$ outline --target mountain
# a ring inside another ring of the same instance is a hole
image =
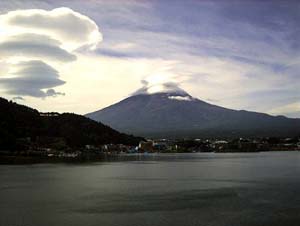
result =
[[[35,143],[48,140],[62,141],[67,147],[74,148],[78,148],[83,147],[87,144],[100,145],[110,143],[115,144],[119,143],[137,145],[142,138],[140,138],[120,133],[101,123],[92,120],[83,116],[69,113],[57,114],[59,113],[40,113],[36,110],[25,106],[14,103],[3,98],[0,98],[0,150],[14,150],[18,149],[18,141],[23,140],[30,140],[30,142]]]
[[[137,94],[127,98],[115,104],[101,110],[87,114],[86,116],[97,121],[100,121],[120,131],[148,137],[178,137],[235,137],[246,136],[250,137],[267,136],[294,136],[300,135],[300,119],[292,119],[281,116],[272,116],[267,114],[240,110],[234,110],[214,105],[208,103],[193,97],[181,90],[180,92],[173,91],[150,94]]]

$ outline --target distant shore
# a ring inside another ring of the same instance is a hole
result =
[[[185,153],[163,152],[165,153],[160,152],[146,153],[148,152],[142,153],[112,153],[114,154],[103,153],[96,155],[83,155],[75,157],[59,157],[37,156],[13,155],[0,155],[0,165],[8,165],[39,164],[48,163],[52,164],[59,163],[69,163],[73,164],[90,163],[96,162],[117,161],[136,161],[141,160],[140,156],[146,156],[158,154],[160,155],[181,154],[209,153],[224,154],[230,154],[234,153],[238,154],[255,153],[264,152],[264,151],[248,152],[226,151],[228,152],[193,152]],[[294,152],[299,150],[292,149],[290,150],[282,150],[266,151],[267,152]]]

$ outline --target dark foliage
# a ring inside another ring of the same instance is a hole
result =
[[[14,103],[3,98],[0,98],[0,150],[17,150],[23,148],[26,143],[34,143],[41,140],[46,140],[42,137],[54,138],[64,140],[68,147],[82,147],[87,144],[98,145],[110,143],[115,144],[121,143],[131,145],[136,145],[142,138],[132,136],[117,132],[109,127],[82,116],[68,113],[60,114],[56,114],[53,116],[40,116],[40,114],[37,110],[21,105]]]

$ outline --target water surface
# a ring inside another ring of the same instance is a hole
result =
[[[94,226],[98,225],[109,226],[194,226],[266,226],[271,225],[300,226],[300,152],[270,152],[266,153],[215,154],[211,153],[187,154],[161,154],[129,156],[120,157],[119,161],[82,164],[45,164],[23,165],[0,165],[0,226]]]

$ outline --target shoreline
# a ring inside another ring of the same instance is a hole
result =
[[[33,156],[11,155],[0,155],[0,165],[25,165],[50,163],[51,164],[68,163],[72,164],[93,163],[99,162],[122,161],[138,161],[142,160],[139,157],[153,156],[157,154],[162,155],[191,154],[207,154],[209,153],[218,155],[219,154],[246,154],[263,153],[296,152],[300,150],[296,150],[290,149],[292,150],[281,150],[267,151],[245,152],[187,152],[182,152],[178,153],[170,152],[137,153],[129,153],[107,154],[104,153],[100,155],[82,155],[79,157],[59,157],[37,156]],[[137,157],[136,160],[132,158]]]

